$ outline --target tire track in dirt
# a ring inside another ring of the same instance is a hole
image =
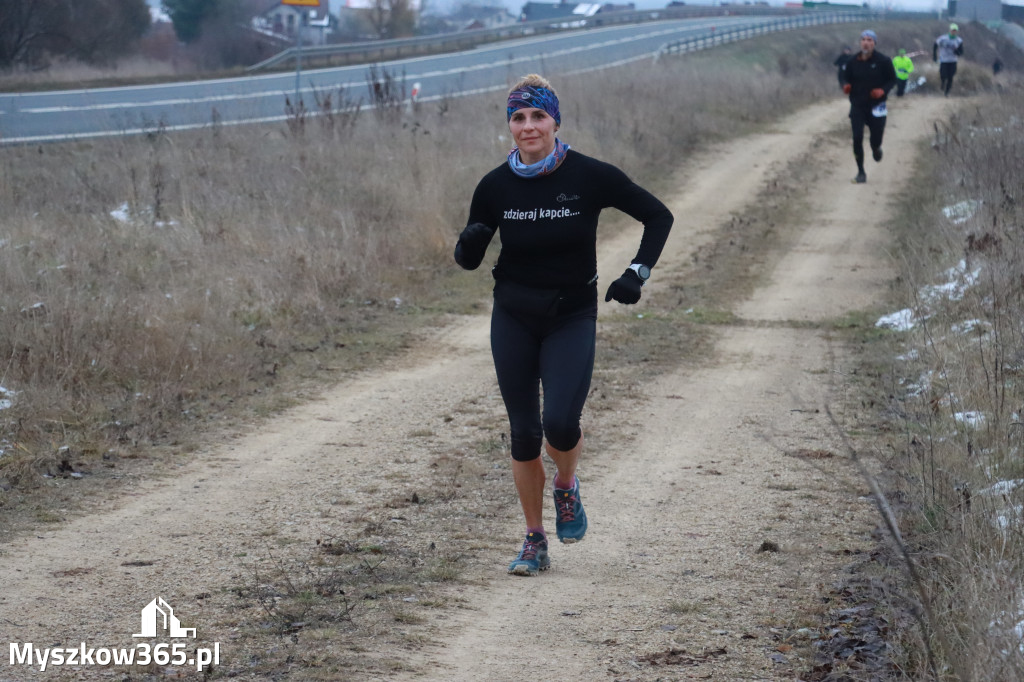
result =
[[[630,660],[677,644],[693,653],[728,640],[727,655],[712,656],[714,680],[764,676],[766,615],[791,611],[777,602],[813,586],[822,550],[809,540],[786,544],[780,554],[754,554],[774,514],[810,530],[833,524],[836,545],[855,542],[856,534],[844,534],[848,514],[862,515],[862,505],[818,515],[821,499],[799,499],[809,489],[832,489],[835,481],[784,456],[788,449],[828,438],[822,416],[813,412],[828,399],[829,343],[813,330],[738,328],[722,330],[717,363],[695,372],[668,375],[648,388],[650,399],[614,417],[635,433],[635,447],[628,453],[585,453],[583,494],[594,525],[586,543],[553,550],[554,569],[538,580],[514,580],[500,571],[510,557],[497,556],[493,581],[462,593],[466,608],[439,625],[447,646],[406,657],[416,679],[518,679],[524,666],[558,670],[558,677],[646,679]],[[192,460],[174,475],[142,481],[111,508],[11,541],[0,556],[0,633],[11,642],[102,642],[106,646],[129,645],[140,607],[159,594],[172,603],[194,602],[196,591],[222,587],[238,566],[238,555],[261,544],[269,528],[294,541],[314,541],[323,511],[341,493],[356,507],[375,497],[372,482],[383,470],[426,467],[425,457],[406,436],[422,424],[434,425],[468,399],[499,406],[487,344],[487,319],[482,316],[461,319],[429,337],[389,370],[366,373]],[[669,201],[678,223],[646,296],[664,295],[658,276],[686,263],[697,248],[713,239],[716,228],[754,199],[768,178],[805,151],[817,134],[843,123],[845,104],[834,100],[797,113],[769,131],[711,149],[681,175],[679,195]],[[886,162],[865,187],[847,187],[844,179],[822,179],[822,198],[839,182],[838,195],[864,190],[877,193],[876,215],[884,215],[884,198],[898,187],[894,161],[912,152],[896,124],[888,132]],[[599,268],[605,282],[617,275],[635,250],[639,232],[631,229],[601,244]],[[807,283],[782,280],[753,296],[745,316],[768,315],[771,301],[802,299],[788,288]],[[227,620],[203,613],[208,640],[230,639]],[[849,167],[847,144],[829,153]],[[812,317],[840,307],[838,302],[806,313]],[[843,291],[842,269],[836,269],[835,291]],[[913,106],[930,112],[931,101],[922,99]],[[759,638],[733,641],[744,631]],[[865,281],[883,275],[864,269]],[[836,217],[835,230],[849,229]],[[864,240],[850,249],[873,246]]]

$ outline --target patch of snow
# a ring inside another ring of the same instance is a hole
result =
[[[124,202],[115,209],[109,212],[110,216],[120,223],[129,223],[148,222],[154,215],[153,207],[145,207],[133,212],[128,202]],[[180,224],[175,220],[153,220],[152,225],[157,228],[176,227]]]
[[[964,334],[972,332],[979,328],[988,328],[992,325],[986,321],[976,319],[972,319],[956,324],[952,325],[951,330],[955,333]]]
[[[977,135],[1001,135],[1003,132],[1003,128],[999,126],[991,127],[983,127],[969,126],[970,136],[973,137]]]
[[[978,492],[979,495],[992,495],[1001,496],[1006,495],[1012,492],[1017,488],[1024,485],[1024,479],[1016,479],[1012,480],[1005,480],[999,481],[992,485]]]
[[[995,525],[1001,530],[1005,530],[1009,528],[1019,526],[1021,522],[1022,513],[1024,513],[1024,506],[1017,505],[1008,510],[1009,514],[1005,513],[997,514],[995,518]]]
[[[916,324],[914,311],[908,308],[891,314],[883,316],[876,322],[875,327],[888,328],[897,331],[908,331],[914,328]]]
[[[966,200],[944,207],[942,211],[945,217],[955,224],[962,224],[974,216],[982,202],[975,200]]]
[[[131,221],[130,209],[128,203],[126,202],[109,213],[116,221],[123,223],[127,223]]]
[[[986,419],[983,413],[975,411],[954,412],[954,419],[959,422],[964,424],[972,428],[978,428],[984,424]]]
[[[21,314],[30,316],[45,313],[46,309],[45,303],[41,302],[37,302],[33,304],[20,309]]]
[[[916,383],[910,384],[907,387],[907,396],[916,397],[927,391],[931,387],[933,371],[928,371],[920,377]]]
[[[979,267],[968,273],[966,262],[961,260],[958,265],[946,271],[947,283],[922,287],[921,296],[927,300],[933,300],[937,298],[943,298],[953,301],[962,299],[967,290],[977,282],[981,271]]]

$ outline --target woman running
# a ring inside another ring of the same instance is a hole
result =
[[[581,541],[588,529],[577,472],[583,441],[579,422],[590,385],[594,363],[597,308],[596,238],[599,213],[606,207],[617,208],[645,225],[640,245],[631,265],[609,286],[604,300],[636,304],[669,235],[674,217],[662,202],[634,183],[618,168],[573,150],[556,136],[561,123],[557,93],[543,77],[533,74],[520,79],[507,96],[507,122],[515,144],[506,161],[483,177],[474,191],[467,222],[455,248],[455,261],[469,271],[480,266],[494,233],[500,230],[501,250],[492,272],[495,280],[490,344],[498,382],[510,423],[513,478],[525,518],[526,538],[518,555],[507,568],[510,574],[532,576],[550,566],[543,512],[547,476],[541,454],[542,445],[556,468],[553,483],[556,535],[563,544]],[[545,398],[541,409],[540,387]]]

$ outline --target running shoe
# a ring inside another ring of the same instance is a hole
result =
[[[883,152],[881,147],[871,149],[873,158],[876,162],[880,162],[883,157]]]
[[[857,174],[854,181],[859,184],[867,182],[866,181],[866,174],[862,171]]]
[[[569,544],[582,540],[588,527],[587,518],[580,497],[578,478],[574,477],[574,488],[566,490],[554,488],[554,498],[556,513],[556,533],[558,538],[562,543]]]
[[[547,570],[550,566],[550,560],[548,554],[548,543],[546,537],[538,533],[528,533],[521,550],[517,557],[508,567],[508,574],[527,576],[536,576],[540,571]]]

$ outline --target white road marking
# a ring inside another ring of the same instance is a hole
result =
[[[186,98],[176,98],[146,101],[130,101],[68,106],[33,107],[20,109],[19,113],[39,114],[138,108],[203,104],[227,101],[241,101],[280,96],[292,93],[295,89],[275,89],[267,91]],[[540,59],[561,57],[587,51],[605,48],[654,37],[677,33],[680,28],[652,31],[642,34],[609,40],[551,52],[500,60],[463,67],[410,74],[407,79],[424,79],[484,70]],[[587,70],[598,70],[627,63],[647,57],[649,54],[587,68]],[[334,86],[348,89],[365,86],[365,79],[355,82],[344,82]],[[313,93],[317,88],[299,88],[300,94],[304,92]],[[216,81],[220,84],[235,81]],[[65,91],[68,93],[93,91]]]

